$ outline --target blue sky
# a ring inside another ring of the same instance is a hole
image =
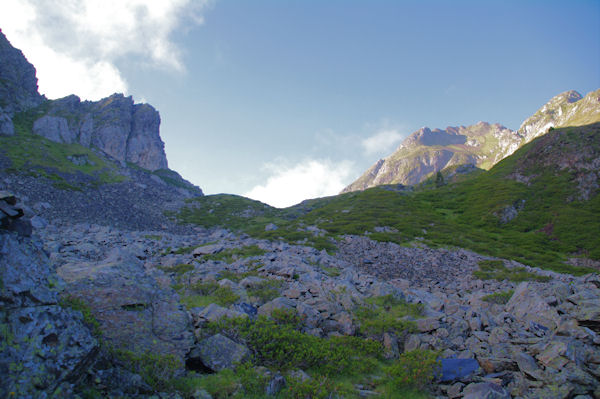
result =
[[[377,160],[393,152],[403,138],[422,126],[441,127],[472,124],[479,121],[498,122],[513,129],[554,95],[573,88],[584,94],[600,87],[600,1],[308,1],[115,1],[78,0],[59,6],[48,0],[6,0],[0,4],[0,26],[14,45],[20,48],[37,67],[41,91],[53,98],[72,93],[94,100],[120,90],[154,106],[161,112],[163,137],[170,166],[208,193],[226,192],[247,195],[281,207],[312,197],[335,194]]]

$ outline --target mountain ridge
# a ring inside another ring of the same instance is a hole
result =
[[[361,190],[383,184],[393,184],[414,185],[420,183],[432,175],[446,168],[462,164],[471,164],[479,168],[487,169],[514,152],[521,146],[542,135],[552,127],[562,127],[571,124],[587,124],[600,121],[600,90],[590,92],[584,97],[572,90],[560,94],[554,97],[523,122],[518,130],[514,131],[496,123],[492,124],[482,121],[470,126],[451,126],[444,129],[432,129],[424,127],[414,132],[406,138],[394,152],[387,157],[379,160],[352,183],[343,189],[342,193]]]

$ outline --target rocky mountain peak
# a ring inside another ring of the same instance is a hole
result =
[[[518,131],[524,138],[525,143],[530,141],[544,134],[552,127],[575,126],[579,126],[596,122],[600,119],[600,89],[590,93],[584,97],[576,91],[570,90],[555,96],[539,109],[530,117],[523,122]]]
[[[10,115],[38,105],[45,99],[38,92],[38,83],[34,66],[29,63],[21,51],[13,47],[0,29],[0,108]]]

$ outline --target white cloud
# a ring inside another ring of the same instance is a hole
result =
[[[290,167],[282,166],[283,162],[271,163],[264,166],[271,173],[265,184],[256,186],[249,191],[244,196],[261,201],[276,207],[287,207],[298,203],[306,199],[338,194],[348,183],[347,179],[351,175],[353,163],[349,161],[343,161],[336,163],[329,160],[321,160],[309,159]]]
[[[381,153],[385,153],[391,151],[405,136],[396,129],[384,129],[365,139],[361,143],[367,155],[377,154]]]
[[[210,0],[79,0],[62,1],[44,0],[1,0],[0,5],[0,24],[3,32],[15,47],[20,48],[38,71],[40,91],[52,99],[73,93],[87,99],[98,99],[117,91],[127,92],[127,83],[116,65],[121,59],[134,57],[138,63],[181,72],[185,69],[181,59],[181,52],[170,38],[172,32],[187,21],[196,24],[202,23],[201,11],[209,4]]]

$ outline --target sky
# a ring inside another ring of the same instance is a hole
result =
[[[554,95],[573,89],[585,94],[600,87],[600,0],[439,1],[345,0],[145,0],[1,0],[0,5],[0,27],[9,40],[36,66],[40,92],[51,99],[73,94],[94,101],[119,91],[132,96],[136,102],[148,102],[161,112],[161,133],[170,167],[208,194],[227,193],[244,195],[282,208],[306,199],[336,194],[379,159],[391,154],[406,136],[422,127],[442,128],[486,121],[515,129]]]

